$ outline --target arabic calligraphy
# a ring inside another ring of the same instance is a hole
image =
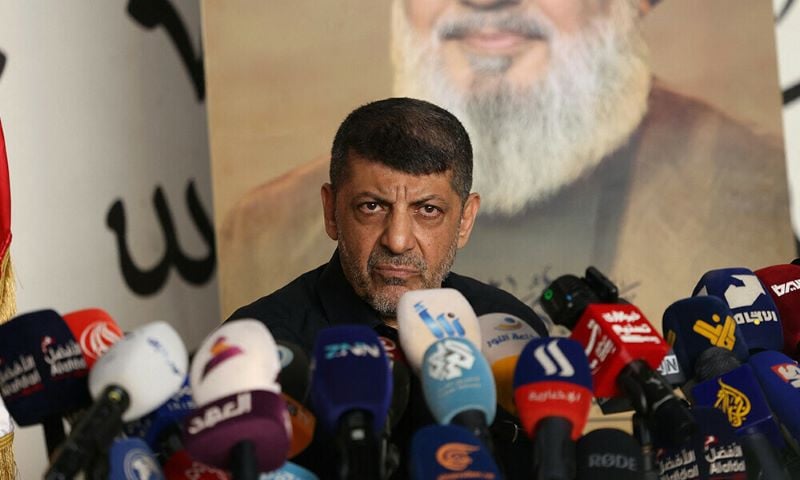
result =
[[[739,390],[723,382],[721,378],[717,380],[720,387],[714,407],[726,413],[729,422],[732,426],[737,428],[741,426],[744,422],[751,409],[751,403],[748,397]]]

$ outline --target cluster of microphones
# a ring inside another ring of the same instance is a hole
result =
[[[544,480],[599,479],[775,479],[796,478],[800,436],[800,349],[800,265],[785,264],[752,271],[742,268],[716,269],[703,275],[689,298],[672,303],[663,314],[663,337],[638,308],[619,297],[617,287],[591,266],[582,278],[568,274],[555,280],[541,295],[540,304],[562,335],[542,338],[522,319],[500,312],[477,316],[463,295],[452,289],[413,290],[402,295],[397,308],[398,330],[341,324],[321,330],[310,351],[275,337],[260,320],[240,319],[223,324],[208,335],[191,357],[179,336],[166,322],[150,322],[124,335],[109,314],[94,308],[62,315],[50,309],[20,315],[0,326],[0,393],[11,416],[21,426],[42,424],[50,460],[44,479],[232,479],[474,479],[531,478]],[[583,434],[593,402],[605,413],[633,411],[630,432],[605,427]],[[399,434],[422,408],[431,421]],[[524,456],[525,474],[509,470],[508,455]]]

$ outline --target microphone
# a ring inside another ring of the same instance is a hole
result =
[[[628,303],[620,298],[617,286],[596,268],[590,265],[586,270],[584,279],[573,275],[564,275],[556,279],[545,289],[540,297],[540,304],[551,319],[557,324],[572,330],[577,323],[586,307],[591,304],[604,303]]]
[[[538,479],[573,479],[575,475],[575,441],[580,435],[587,421],[592,395],[592,381],[588,361],[581,345],[574,340],[563,338],[551,339],[532,339],[520,354],[514,374],[515,401],[524,429],[534,443],[534,477]]]
[[[110,480],[164,480],[164,475],[152,452],[147,444],[140,438],[122,438],[114,441],[109,451],[108,460],[109,465],[107,477],[95,474],[94,478],[106,478]]]
[[[379,437],[387,419],[387,414],[392,397],[392,381],[388,359],[377,334],[370,328],[358,325],[329,327],[320,331],[314,344],[310,396],[312,405],[319,421],[328,434],[334,436],[338,455],[339,479],[381,478],[382,461],[379,457]]]
[[[781,479],[789,477],[775,449],[783,449],[785,445],[766,400],[751,367],[745,364],[712,379],[699,383],[693,388],[692,393],[696,405],[717,408],[727,415],[728,421],[735,431],[744,449],[749,470],[760,471],[769,479]]]
[[[662,323],[662,327],[667,341],[672,347],[682,370],[690,377],[694,377],[698,357],[710,347],[718,347],[731,351],[738,360],[746,361],[749,355],[747,346],[741,336],[737,325],[728,306],[720,298],[709,296],[700,296],[676,301],[665,310]]]
[[[81,409],[91,403],[86,381],[88,370],[81,349],[61,316],[53,310],[40,310],[15,317],[0,326],[0,392],[10,414],[21,427],[43,423],[48,452],[52,454],[65,437],[62,415]]]
[[[772,410],[782,425],[789,431],[791,443],[796,448],[800,435],[800,396],[800,368],[795,361],[781,352],[765,351],[756,354],[751,357],[748,363],[751,367],[763,391]]]
[[[163,467],[164,476],[169,480],[229,480],[230,476],[222,470],[207,465],[192,459],[185,450],[179,450],[170,456]]]
[[[419,373],[424,354],[428,347],[438,340],[450,337],[467,339],[474,345],[481,345],[480,327],[474,311],[464,296],[455,289],[443,288],[439,289],[416,290],[403,293],[398,302],[397,315],[399,339],[409,364],[415,373]]]
[[[402,417],[408,405],[411,387],[411,375],[408,369],[407,361],[403,352],[399,345],[393,340],[384,336],[379,336],[380,341],[388,358],[389,358],[393,381],[392,398],[388,414],[388,430],[394,429],[399,421]]]
[[[751,353],[763,350],[780,350],[783,346],[783,333],[776,305],[768,294],[756,275],[751,270],[744,268],[725,268],[727,269],[712,270],[703,275],[693,291],[692,296],[712,296],[722,299],[729,307],[744,339]]]
[[[123,428],[126,435],[142,438],[152,450],[165,453],[168,457],[178,450],[182,449],[180,426],[184,418],[190,414],[197,406],[193,399],[187,375],[181,388],[163,404],[147,415],[131,422],[126,423]]]
[[[585,347],[593,378],[595,397],[615,397],[624,393],[632,402],[635,410],[651,424],[654,430],[667,434],[677,443],[689,436],[694,428],[694,422],[685,405],[673,394],[672,389],[654,369],[660,364],[668,349],[668,345],[636,307],[628,304],[592,304],[585,309],[571,336]]]
[[[265,474],[262,474],[259,480],[318,480],[317,476],[308,470],[298,465],[291,462],[286,462],[283,466],[276,470]]]
[[[461,427],[449,425],[431,425],[419,429],[413,436],[411,444],[411,479],[416,480],[434,480],[450,478],[454,479],[459,478],[500,479],[499,469],[480,441]]]
[[[755,271],[755,274],[765,287],[768,293],[774,302],[779,313],[783,336],[783,352],[796,359],[800,356],[800,313],[800,266],[793,264],[786,264],[767,267]]]
[[[195,401],[200,406],[184,420],[184,442],[187,452],[194,458],[215,467],[231,470],[234,479],[254,479],[261,472],[274,470],[285,462],[290,445],[291,425],[287,409],[276,380],[280,367],[278,350],[271,333],[261,322],[249,318],[223,324],[204,339],[194,357],[189,373],[190,383]]]
[[[308,387],[309,381],[310,366],[308,358],[303,349],[294,343],[278,340],[277,345],[281,368],[277,379],[283,391],[282,395],[286,403],[292,426],[292,436],[288,454],[288,458],[293,458],[307,448],[312,441],[316,422],[314,415],[303,405]]]
[[[108,350],[111,346],[122,338],[124,334],[116,323],[107,312],[98,308],[91,308],[64,314],[63,319],[79,344],[88,368],[91,369],[98,358]]]
[[[489,313],[478,317],[482,339],[481,350],[491,366],[491,370],[495,381],[497,401],[505,410],[516,416],[516,407],[513,400],[513,376],[518,357],[525,346],[532,338],[539,338],[538,333],[527,323],[514,315],[499,313]]]
[[[487,447],[490,454],[494,451],[488,425],[493,423],[496,411],[496,399],[494,381],[488,363],[474,345],[462,338],[446,338],[436,342],[428,348],[423,358],[422,385],[426,401],[434,418],[441,424],[454,424],[466,428]]]
[[[74,427],[65,441],[54,454],[45,477],[49,479],[70,478],[87,465],[94,454],[106,451],[112,440],[122,430],[122,421],[130,421],[148,413],[162,404],[179,389],[186,375],[188,356],[184,345],[174,328],[164,322],[153,322],[138,328],[113,345],[107,352],[96,361],[89,375],[88,386],[95,401]]]
[[[577,479],[596,480],[644,480],[642,453],[639,444],[632,436],[621,430],[607,428],[592,431],[580,438],[576,445],[577,471]]]
[[[256,390],[264,390],[280,393],[280,386],[276,381],[281,368],[278,349],[273,336],[262,322],[252,319],[237,319],[236,321],[223,324],[205,338],[195,354],[190,372],[190,381],[195,401],[198,405],[204,405],[236,392]]]

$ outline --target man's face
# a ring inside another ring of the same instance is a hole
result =
[[[467,91],[477,88],[496,88],[501,80],[514,87],[528,88],[542,77],[549,67],[553,55],[551,42],[556,35],[572,36],[584,30],[594,18],[607,15],[609,0],[406,0],[404,9],[410,25],[418,36],[438,39],[438,57],[459,91]]]
[[[331,238],[338,241],[339,252],[344,274],[358,295],[385,317],[394,318],[398,299],[404,292],[416,289],[439,288],[453,263],[456,249],[466,245],[479,204],[479,197],[473,193],[463,205],[458,195],[451,186],[451,172],[419,176],[396,171],[387,166],[351,155],[348,161],[347,174],[335,194],[328,183],[322,187],[322,194],[326,231]]]
[[[482,195],[482,212],[515,215],[544,200],[595,167],[603,158],[626,143],[646,112],[650,81],[646,49],[639,27],[640,0],[395,0],[392,12],[392,53],[395,70],[394,95],[425,99],[450,111],[461,121],[470,135],[474,154],[474,189]]]

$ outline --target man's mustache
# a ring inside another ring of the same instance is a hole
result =
[[[493,30],[511,33],[531,38],[549,39],[553,32],[552,26],[545,20],[537,16],[513,11],[506,11],[501,13],[493,12],[470,12],[457,16],[444,17],[437,22],[436,32],[442,40],[459,39],[477,31]]]
[[[368,271],[373,270],[378,265],[383,265],[397,267],[411,267],[422,273],[427,271],[427,264],[421,256],[412,253],[394,254],[382,248],[373,251],[368,259]]]

